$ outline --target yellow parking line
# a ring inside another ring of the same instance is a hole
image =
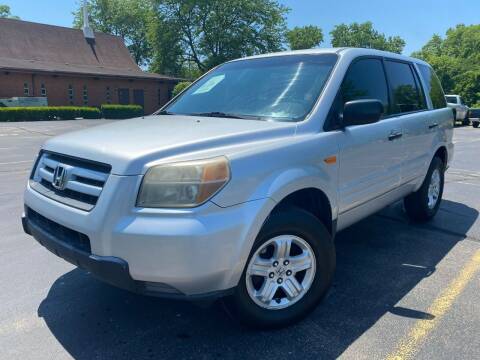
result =
[[[435,316],[432,320],[423,319],[418,321],[410,331],[406,338],[399,343],[395,351],[387,356],[386,360],[405,360],[413,357],[421,344],[438,323],[442,317],[451,307],[456,298],[460,295],[466,286],[472,279],[476,273],[480,268],[480,250],[478,250],[464,267],[460,273],[449,285],[443,292],[432,304],[426,312]]]

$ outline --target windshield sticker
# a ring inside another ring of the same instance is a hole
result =
[[[207,93],[213,89],[218,84],[225,79],[225,75],[223,73],[222,75],[214,76],[194,92],[193,94],[200,94]]]

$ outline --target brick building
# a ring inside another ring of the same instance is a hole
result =
[[[174,78],[142,71],[133,60],[122,39],[116,36],[91,31],[89,27],[83,30],[60,27],[11,19],[0,18],[0,98],[23,97],[46,97],[50,106],[99,106],[103,104],[138,104],[144,106],[145,113],[151,113],[169,100],[174,86],[178,81]]]

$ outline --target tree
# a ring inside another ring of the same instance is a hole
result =
[[[173,97],[177,96],[180,93],[192,84],[191,82],[186,81],[184,82],[179,82],[174,88],[172,94]]]
[[[323,34],[322,29],[316,26],[310,25],[311,26],[299,27],[295,27],[294,29],[287,31],[286,35],[287,41],[291,50],[310,49],[319,46],[323,41]]]
[[[21,19],[17,16],[13,16],[12,17],[10,8],[8,5],[4,5],[0,4],[0,18],[6,18],[17,19]]]
[[[182,68],[191,68],[192,64],[202,73],[213,67],[228,60],[256,54],[281,50],[286,28],[286,21],[285,17],[288,9],[275,0],[154,0],[156,18],[161,26],[155,28],[156,35],[152,37],[162,40],[164,35],[157,36],[162,29],[169,29],[168,42],[176,44],[175,53],[177,58],[176,63],[181,64]],[[164,64],[168,49],[163,41],[157,41],[152,44],[155,53],[163,54],[157,60],[158,65]],[[160,65],[157,70],[162,71]]]
[[[90,0],[88,4],[90,23],[95,30],[119,36],[123,38],[135,61],[140,65],[146,65],[150,62],[151,54],[151,49],[150,44],[147,38],[147,31],[151,17],[151,8],[149,0]],[[74,14],[74,27],[79,28],[83,27],[83,19],[82,6]]]
[[[401,53],[405,46],[405,42],[400,36],[387,37],[373,28],[373,24],[370,22],[361,23],[361,24],[355,22],[349,25],[343,24],[337,25],[330,33],[332,40],[332,46],[337,47],[353,47],[368,48],[389,51],[397,53]]]
[[[437,56],[441,56],[442,54],[443,40],[438,34],[434,34],[431,40],[428,41],[426,45],[422,48],[422,52],[423,52]]]
[[[148,31],[148,40],[152,47],[152,58],[149,70],[153,72],[169,75],[181,75],[188,78],[195,78],[191,74],[187,74],[188,70],[188,64],[185,64],[183,60],[183,49],[180,42],[180,36],[176,28],[169,26],[168,22],[164,19],[163,14],[152,14],[152,19]]]
[[[467,104],[474,104],[480,101],[480,25],[473,25],[469,26],[461,25],[455,27],[448,30],[444,39],[437,35],[433,35],[432,39],[425,44],[420,51],[414,53],[411,55],[426,61],[431,64],[441,81],[445,92],[450,93],[459,94]]]

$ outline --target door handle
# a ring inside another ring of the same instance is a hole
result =
[[[439,126],[438,123],[433,123],[429,125],[428,128],[431,129],[435,128]]]
[[[389,142],[402,137],[403,135],[403,133],[399,131],[392,131],[388,137]]]

